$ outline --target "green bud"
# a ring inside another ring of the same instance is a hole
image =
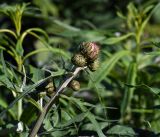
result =
[[[92,71],[96,71],[99,67],[99,60],[97,58],[94,62],[90,62],[88,65],[88,68]]]
[[[48,95],[50,95],[55,92],[55,87],[52,81],[51,80],[45,88]]]
[[[82,54],[76,53],[78,54],[74,54],[74,55],[71,59],[72,63],[77,66],[79,67],[83,67],[86,66],[87,62],[86,63],[86,59]]]
[[[73,89],[72,90],[76,91],[80,90],[80,84],[77,80],[73,80],[69,83],[69,87]]]

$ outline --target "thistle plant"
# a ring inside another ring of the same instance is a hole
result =
[[[73,88],[71,89],[78,90],[79,90],[80,86],[79,82],[75,80],[73,80],[78,74],[81,71],[87,68],[88,67],[84,64],[85,56],[84,58],[85,54],[88,61],[94,61],[98,58],[99,50],[99,48],[95,43],[91,42],[86,42],[84,45],[84,42],[82,46],[79,51],[83,53],[82,54],[81,56],[78,52],[78,57],[76,52],[75,56],[72,57],[72,61],[73,63],[76,67],[72,73],[72,76],[68,77],[60,86],[57,90],[55,94],[51,96],[51,97],[47,104],[43,107],[41,113],[40,111],[40,115],[37,120],[37,121],[32,130],[30,133],[29,137],[35,137],[38,131],[41,126],[44,119],[46,115],[52,106],[55,102],[55,99],[60,96],[60,95],[64,90],[67,86],[69,86]],[[82,52],[83,49],[85,52]]]
[[[160,80],[159,57],[160,53],[159,24],[159,12],[160,2],[153,0],[147,1],[143,0],[139,1],[127,1],[124,3],[118,1],[114,4],[110,1],[79,1],[69,4],[65,1],[39,0],[30,1],[30,3],[24,3],[18,4],[15,0],[12,1],[6,0],[5,3],[17,3],[12,5],[4,4],[0,4],[0,103],[0,136],[27,136],[31,137],[40,136],[62,137],[81,136],[97,136],[102,137],[109,136],[127,136],[131,137],[140,136],[158,136],[160,127],[159,120],[160,115],[159,84]],[[25,2],[21,0],[17,2]]]

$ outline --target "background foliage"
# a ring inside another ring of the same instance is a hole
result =
[[[160,46],[159,42],[160,30],[159,23],[160,4],[158,0],[135,0],[124,1],[112,0],[83,0],[79,1],[69,0],[34,0],[30,1],[24,0],[18,0],[6,1],[1,0],[0,5],[0,58],[0,117],[0,137],[7,133],[10,136],[28,136],[29,131],[33,126],[41,107],[38,100],[40,100],[39,93],[44,92],[46,84],[52,76],[57,88],[65,78],[65,75],[71,70],[72,66],[70,59],[72,55],[77,49],[80,43],[84,41],[92,41],[96,42],[100,45],[101,51],[100,60],[101,64],[99,69],[95,72],[91,72],[87,70],[81,73],[78,78],[81,84],[81,89],[77,92],[73,92],[70,88],[66,88],[65,92],[60,98],[47,115],[39,132],[39,136],[52,136],[56,137],[65,136],[107,136],[149,136],[147,137],[156,136],[160,133],[160,102],[159,93],[160,72],[159,62]],[[18,123],[23,126],[23,131],[16,132]],[[46,103],[48,98],[46,95],[42,103]]]

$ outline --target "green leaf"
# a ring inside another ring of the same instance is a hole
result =
[[[145,20],[143,21],[139,29],[139,34],[137,35],[141,36],[146,25],[153,14],[160,6],[160,3],[158,3],[152,10]],[[149,9],[145,8],[147,9],[145,10],[151,10]]]
[[[40,80],[36,83],[30,86],[28,86],[24,88],[24,92],[23,92],[9,105],[5,110],[0,113],[0,117],[1,116],[5,113],[11,108],[15,105],[13,104],[15,104],[22,98],[28,94],[32,92],[33,92],[34,89],[39,86],[46,81],[52,77],[59,76],[59,75],[63,75],[64,74],[64,70],[63,69],[59,69],[59,70],[53,73],[51,73],[53,74],[44,79]]]
[[[160,55],[160,51],[155,51],[147,53],[147,55],[158,56]]]
[[[27,101],[34,105],[37,109],[38,107],[38,110],[42,111],[42,109],[39,103],[34,100],[34,99],[30,97],[26,99],[28,100]]]
[[[128,38],[128,37],[135,36],[135,34],[133,33],[128,33],[128,34],[117,37],[111,37],[107,39],[106,39],[103,41],[102,42],[103,44],[112,45],[124,40]]]
[[[160,89],[158,88],[150,87],[146,85],[143,85],[148,88],[150,92],[156,95],[160,96]]]
[[[1,60],[3,68],[2,70],[4,73],[7,78],[8,76],[8,74],[6,65],[4,60],[3,51],[1,49]]]
[[[85,117],[89,114],[87,112],[83,112],[83,113],[77,115],[70,120],[66,123],[65,124],[61,124],[60,127],[66,127],[71,125],[77,122],[81,122],[84,118],[87,118]]]
[[[137,88],[141,87],[142,88],[143,87],[147,89],[152,93],[158,96],[160,96],[160,89],[158,88],[153,87],[149,87],[149,86],[144,84],[136,85],[126,84],[124,84],[130,88]]]
[[[87,118],[90,120],[94,127],[94,131],[95,129],[99,137],[106,137],[102,131],[100,126],[95,117],[91,112],[88,112],[88,114]]]
[[[10,80],[11,76],[8,72],[7,70],[8,70],[3,56],[3,51],[1,51],[1,60],[3,69],[2,70],[4,73],[5,74],[1,76],[0,81],[4,84],[9,88],[15,89],[13,88],[15,88],[13,84]]]
[[[85,107],[85,103],[80,101],[80,100],[73,97],[69,97],[62,95],[61,94],[62,97],[67,99],[73,103],[79,107],[77,108],[80,108],[82,112],[87,113],[86,117],[88,118],[88,119],[92,124],[94,128],[94,129],[97,133],[99,137],[105,137],[105,135],[104,135],[100,126],[96,119],[97,118],[93,115],[95,114],[93,114]]]
[[[125,126],[119,125],[115,125],[117,126],[114,126],[107,131],[108,136],[109,135],[116,136],[120,136],[135,137],[136,135],[136,134],[132,128]]]
[[[37,116],[37,108],[34,106],[30,104],[28,104],[27,108],[24,109],[21,117],[21,122],[22,120],[25,124],[29,125],[33,123],[32,122],[36,120]]]
[[[35,34],[37,34],[34,32],[37,32],[43,35],[44,36],[46,41],[48,41],[48,37],[49,38],[47,34],[43,29],[39,28],[30,28],[28,29],[24,32],[23,33],[21,37],[21,41],[25,40],[24,39],[27,35],[28,34],[32,34],[30,35]]]
[[[0,33],[9,33],[15,37],[16,39],[17,37],[14,31],[7,29],[0,29]]]
[[[102,81],[110,72],[118,61],[118,60],[127,55],[132,54],[128,51],[125,50],[118,52],[113,55],[112,55],[110,59],[106,59],[102,64],[98,70],[90,75],[92,77],[90,78],[94,80],[94,84],[93,81],[90,81],[89,84],[90,87],[93,87]]]
[[[8,79],[9,78],[4,75],[1,75],[0,78],[1,85],[4,85],[9,89],[13,90],[18,91],[18,87],[15,85],[13,84],[15,83],[13,83]]]
[[[72,31],[75,32],[73,31],[77,32],[81,30],[80,29],[69,25],[61,21],[57,20],[54,19],[53,22],[54,23],[61,27],[62,28],[63,28],[68,31]]]
[[[30,65],[30,73],[32,76],[32,78],[31,78],[34,83],[35,81],[35,83],[40,80],[44,78],[45,77],[45,73],[44,70],[36,68]]]
[[[23,56],[24,50],[23,48],[21,39],[19,39],[16,44],[16,52],[19,54],[17,55]]]
[[[39,34],[43,34],[44,37],[45,35],[46,42],[47,40],[48,42],[48,37],[47,33],[43,30],[39,28],[32,28],[28,29],[22,33],[21,38],[20,36],[20,40],[19,38],[16,45],[16,50],[19,55],[23,56],[23,51],[24,53],[23,46],[22,45],[25,38],[28,34],[29,34],[35,37],[44,42],[45,42],[45,40],[43,40],[40,36],[35,33],[36,32],[41,33]]]
[[[85,130],[96,131],[92,123],[86,123],[88,124],[84,124],[82,127],[82,130]],[[108,122],[99,122],[99,124],[101,128],[102,129],[103,129],[109,126],[111,124]]]
[[[133,96],[133,93],[134,89],[132,88],[126,87],[124,93],[125,91],[124,95],[121,105],[121,115],[123,116],[126,111],[129,111],[131,100]],[[136,83],[137,71],[137,67],[136,63],[131,63],[129,66],[127,74],[127,79],[126,83],[131,85],[135,85]]]
[[[3,96],[0,96],[0,97],[0,106],[1,106],[5,109],[6,109],[8,105],[5,99],[1,97]],[[13,110],[9,110],[9,112],[14,119],[16,119],[16,116],[14,111]]]

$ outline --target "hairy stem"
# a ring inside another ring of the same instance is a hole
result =
[[[68,87],[67,86],[74,77],[75,79],[75,77],[80,71],[85,69],[86,68],[88,67],[77,67],[74,71],[72,76],[71,76],[62,83],[62,84],[58,89],[55,95],[51,97],[51,99],[49,101],[44,107],[38,118],[36,123],[31,131],[29,135],[29,137],[35,137],[38,131],[42,124],[45,117],[47,113],[50,109],[52,105],[53,105],[56,98],[63,92],[64,88]]]

